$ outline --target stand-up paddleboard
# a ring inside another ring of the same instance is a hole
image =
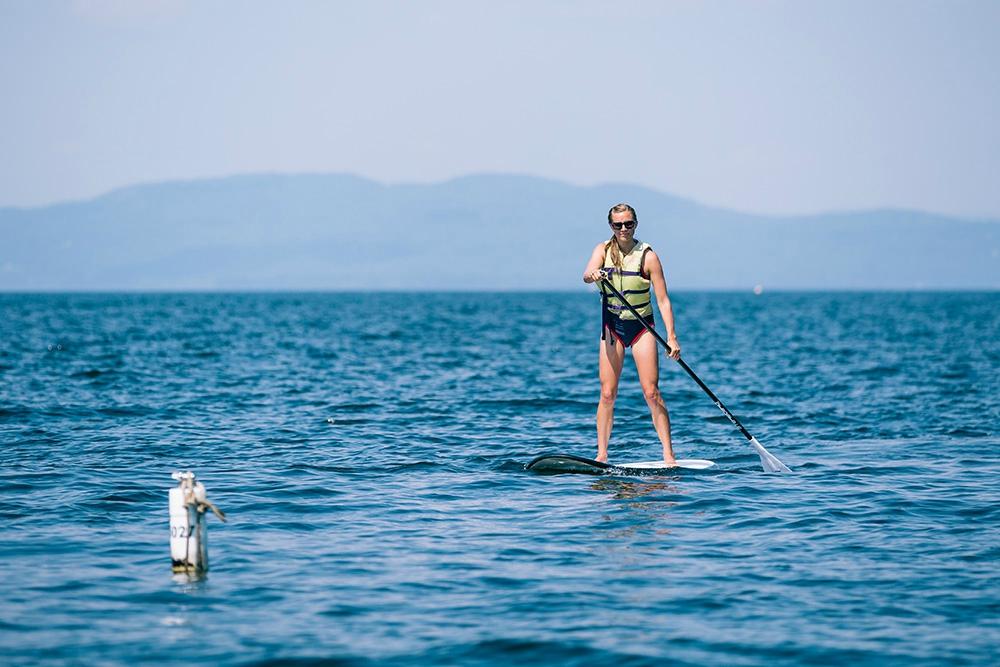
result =
[[[574,473],[598,475],[603,474],[646,474],[667,473],[675,471],[679,468],[697,470],[707,469],[715,465],[713,461],[701,459],[677,459],[675,465],[667,467],[662,460],[639,462],[610,464],[591,459],[570,454],[542,454],[527,464],[526,470],[547,474]]]

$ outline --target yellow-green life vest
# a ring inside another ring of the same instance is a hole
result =
[[[631,251],[622,257],[622,268],[619,270],[612,260],[610,243],[606,246],[603,268],[608,274],[609,280],[637,311],[644,318],[651,316],[653,311],[651,302],[650,283],[647,276],[643,275],[643,263],[645,255],[651,249],[649,245],[636,239],[635,244]],[[602,282],[601,289],[604,295],[604,306],[606,311],[622,319],[637,319]]]

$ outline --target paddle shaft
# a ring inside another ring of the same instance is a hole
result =
[[[682,358],[678,357],[676,361],[710,398],[723,413],[739,430],[748,441],[752,441],[753,437],[735,416],[685,362]],[[668,352],[672,351],[669,345],[659,334],[638,312],[626,299],[622,293],[605,277],[601,280],[625,306]]]

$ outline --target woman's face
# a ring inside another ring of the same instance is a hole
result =
[[[611,217],[611,227],[616,239],[620,243],[630,241],[634,236],[636,226],[637,222],[630,211],[612,212]]]

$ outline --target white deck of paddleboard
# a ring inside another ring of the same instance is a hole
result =
[[[606,463],[571,454],[552,453],[539,455],[525,467],[529,470],[546,473],[627,474],[666,474],[679,469],[704,470],[715,465],[713,461],[702,459],[679,459],[672,465],[665,464],[661,459],[650,461],[628,462],[610,462]]]
[[[611,467],[625,469],[639,469],[644,470],[663,469],[667,470],[674,467],[699,470],[709,468],[715,465],[713,461],[701,459],[677,459],[673,466],[668,465],[662,460],[622,463],[608,462]]]

